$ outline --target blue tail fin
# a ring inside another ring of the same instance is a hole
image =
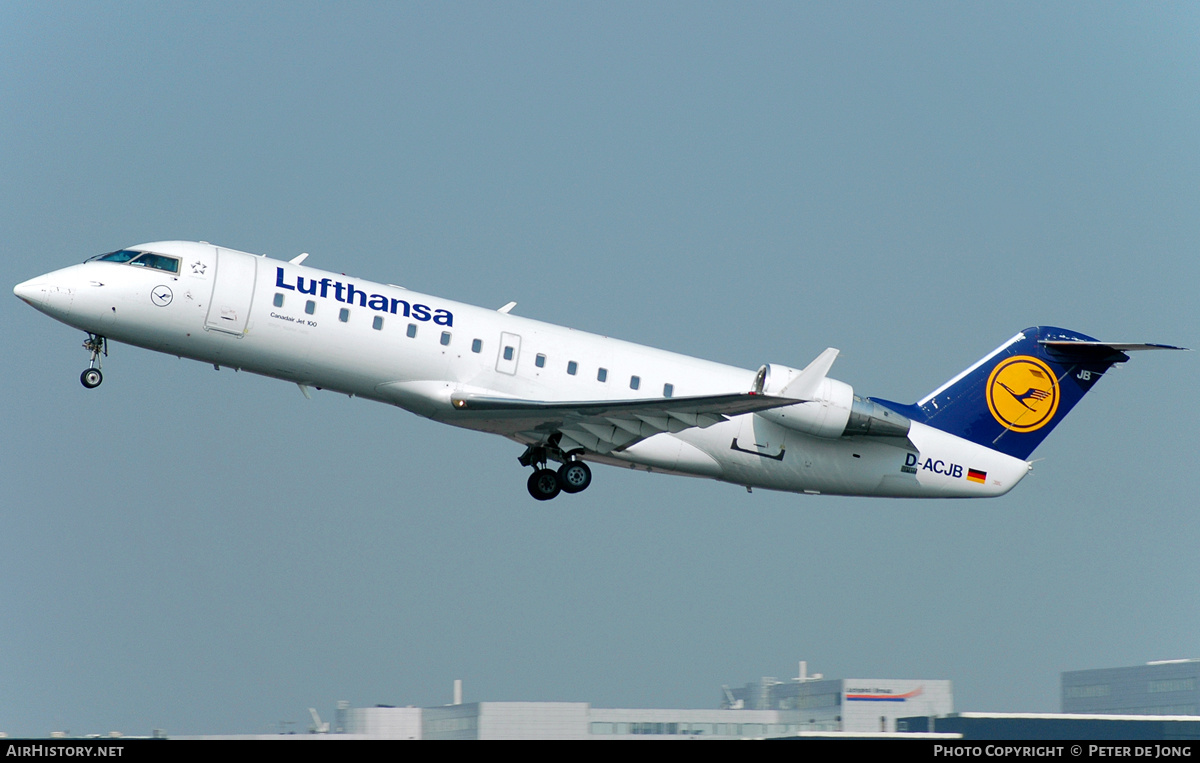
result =
[[[1029,327],[912,406],[877,400],[914,420],[1024,460],[1031,453],[1112,365],[1130,359],[1122,350],[1169,348],[1163,345],[1105,344],[1085,335],[1055,327]]]

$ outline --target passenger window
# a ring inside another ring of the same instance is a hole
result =
[[[673,395],[673,384],[665,383],[663,389],[663,396],[670,399]]]
[[[482,341],[479,339],[474,339],[472,343],[472,349],[471,347],[473,353],[480,353],[482,348]]]
[[[442,332],[440,342],[444,346],[449,345],[451,340],[451,332]]]
[[[575,375],[577,372],[577,363],[574,361],[570,361],[567,365],[567,373],[570,375]]]
[[[640,377],[635,375],[631,376],[630,383],[630,388],[634,390],[639,389],[640,383]]]
[[[344,323],[348,322],[349,314],[349,310],[346,308],[342,308],[339,313],[339,321]]]
[[[514,354],[514,348],[511,346],[505,346],[503,354],[504,360],[509,361],[513,360]]]
[[[373,320],[373,328],[376,330],[382,330],[384,320],[382,316],[375,316]]]
[[[281,293],[276,293],[274,296],[274,307],[283,307],[284,303],[284,295]]]
[[[535,360],[535,364],[538,368],[542,368],[545,366],[546,358],[545,354],[537,354]]]
[[[305,310],[306,314],[312,315],[315,313],[315,309],[316,303],[312,300],[308,300],[305,306]]]
[[[410,338],[415,338],[417,334],[417,325],[413,323],[409,323],[407,327],[407,336]]]
[[[607,374],[607,369],[603,368],[598,368],[597,380],[600,382],[606,382]]]

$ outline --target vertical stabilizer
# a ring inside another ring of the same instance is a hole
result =
[[[1130,359],[1125,351],[1151,349],[1183,349],[1165,345],[1104,343],[1075,331],[1041,325],[1023,331],[912,406],[877,401],[919,422],[1024,460],[1113,365]]]

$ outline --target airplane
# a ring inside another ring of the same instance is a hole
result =
[[[386,403],[442,423],[500,435],[526,446],[518,462],[532,469],[526,489],[538,501],[586,490],[592,481],[591,463],[723,481],[746,487],[810,494],[924,498],[977,498],[1005,495],[1032,469],[1028,456],[1112,365],[1128,361],[1130,351],[1186,349],[1163,344],[1103,342],[1077,332],[1045,325],[1025,329],[912,405],[856,395],[852,386],[826,375],[840,351],[829,347],[801,370],[770,362],[755,370],[729,366],[512,315],[513,302],[491,310],[305,266],[306,253],[284,262],[203,242],[162,241],[117,250],[18,284],[13,293],[37,310],[86,333],[90,363],[80,376],[84,388],[99,387],[109,340],[296,383],[307,398],[314,387]]]

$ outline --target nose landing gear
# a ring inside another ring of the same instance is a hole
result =
[[[89,333],[88,338],[82,346],[91,352],[90,366],[81,373],[80,380],[84,387],[90,389],[96,388],[102,383],[103,379],[101,368],[102,363],[101,358],[107,356],[107,341],[105,337]]]

